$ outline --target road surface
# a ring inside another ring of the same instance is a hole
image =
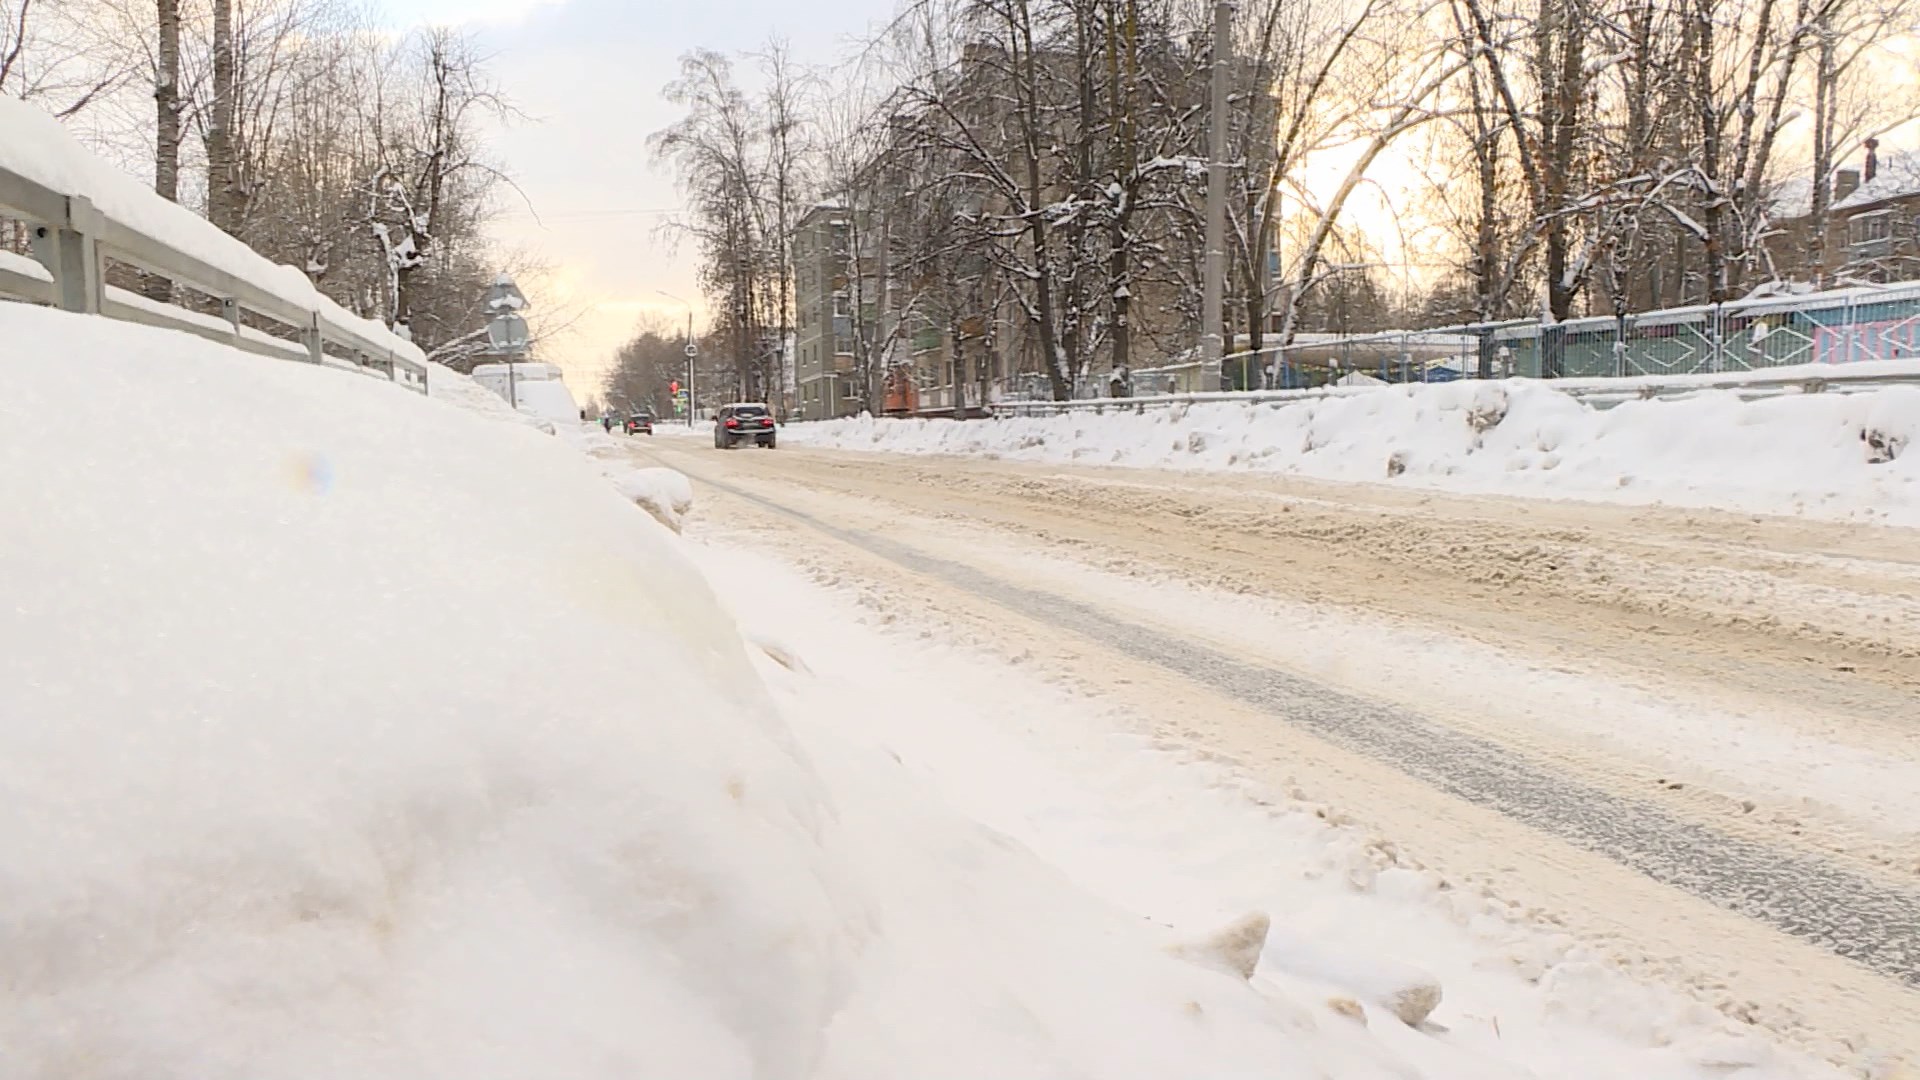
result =
[[[1368,829],[1388,858],[1490,889],[1523,917],[1565,929],[1625,966],[1859,1068],[1920,1061],[1920,546],[1899,531],[1705,513],[1440,495],[1391,487],[787,449],[717,452],[698,440],[663,438],[615,453],[684,471],[698,489],[698,530],[773,549],[881,609],[930,623],[1115,702],[1144,732],[1233,764],[1282,798],[1305,799]]]

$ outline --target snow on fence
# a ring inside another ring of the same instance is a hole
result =
[[[273,262],[185,208],[163,198],[82,147],[57,121],[31,106],[0,97],[0,216],[24,222],[31,240],[32,259],[0,249],[0,298],[41,304],[195,334],[254,354],[378,374],[424,394],[428,369],[421,350],[380,324],[352,314],[315,288],[302,272]],[[199,311],[105,284],[108,261],[134,267],[204,296],[219,315]]]
[[[1361,335],[1303,335],[1293,344],[1233,354],[1223,359],[1220,389],[1296,389],[1351,372],[1391,382],[1439,381],[1448,378],[1627,378],[1682,375],[1721,375],[1815,364],[1829,365],[1920,357],[1920,281],[1798,295],[1777,295],[1613,317],[1592,317],[1547,324],[1535,319]]]
[[[1843,368],[1810,364],[1777,369],[1718,374],[1553,380],[1552,388],[1603,409],[1623,401],[1680,396],[1713,390],[1727,391],[1749,399],[1791,394],[1863,391],[1891,385],[1920,385],[1920,358],[1856,363]],[[1150,408],[1213,402],[1262,403],[1360,395],[1398,387],[1403,390],[1422,384],[1373,382],[1365,385],[1339,385],[1279,390],[1176,393],[1116,398],[1112,397],[1063,401],[1032,400],[999,402],[991,408],[995,416],[1046,416],[1072,411],[1113,412],[1142,412]]]
[[[1491,377],[1552,379],[1553,387],[1601,407],[1626,400],[1721,389],[1752,397],[1833,390],[1842,392],[1898,383],[1920,383],[1920,281],[1659,311],[1621,318],[1593,318],[1546,325],[1536,320],[1356,336],[1304,335],[1295,344],[1230,354],[1217,372],[1205,372],[1197,361],[1132,372],[1133,397],[1090,396],[1075,401],[1009,400],[993,406],[999,415],[1043,415],[1072,410],[1134,409],[1206,401],[1262,402],[1366,392],[1388,386]]]

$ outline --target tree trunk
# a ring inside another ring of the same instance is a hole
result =
[[[1545,267],[1548,313],[1556,323],[1569,319],[1577,283],[1569,278],[1568,198],[1572,189],[1579,104],[1584,94],[1583,59],[1584,25],[1577,25],[1578,11],[1568,0],[1542,0],[1538,28],[1538,63],[1543,113],[1539,131],[1545,159],[1543,204],[1538,211],[1545,216]]]
[[[1034,53],[1036,47],[1026,0],[1015,0],[1009,5],[1010,37],[1019,66],[1016,82],[1016,106],[1022,141],[1026,185],[1023,194],[1028,209],[1026,230],[1031,246],[1031,256],[1036,273],[1034,305],[1031,320],[1035,324],[1054,401],[1071,400],[1073,387],[1065,365],[1057,330],[1049,234],[1044,215],[1038,212],[1046,195],[1040,171],[1041,129],[1038,64]]]
[[[1825,289],[1831,282],[1829,240],[1836,129],[1836,52],[1830,4],[1822,4],[1815,30],[1818,38],[1815,80],[1815,111],[1813,137],[1812,183],[1808,261],[1816,287]]]
[[[212,0],[214,100],[207,133],[209,171],[208,190],[208,218],[217,226],[230,233],[237,232],[239,225],[236,210],[238,192],[236,162],[236,74],[232,18],[232,0]]]
[[[1116,372],[1131,370],[1131,271],[1127,233],[1129,218],[1117,217],[1114,224],[1109,259],[1109,275],[1112,285],[1111,309],[1112,317],[1110,352],[1111,369]]]
[[[181,135],[181,104],[179,86],[181,21],[178,0],[157,0],[158,40],[155,92],[156,118],[155,189],[161,197],[177,202]],[[172,281],[150,274],[143,283],[143,293],[147,298],[169,304],[173,298]]]
[[[1706,189],[1702,223],[1707,303],[1720,304],[1727,299],[1727,277],[1724,228],[1726,200],[1721,174],[1722,136],[1715,106],[1712,0],[1694,0],[1692,11],[1692,53],[1690,59],[1690,88],[1700,140],[1701,168]]]

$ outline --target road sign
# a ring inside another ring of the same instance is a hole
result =
[[[690,358],[698,356],[698,348],[697,343],[688,340],[683,349],[684,355]]]
[[[529,329],[525,319],[516,314],[508,312],[495,315],[488,323],[487,330],[489,341],[494,351],[498,353],[520,352],[527,349],[530,339]]]
[[[506,312],[523,310],[529,306],[528,301],[508,274],[499,275],[489,289],[487,303],[487,307],[490,312]]]

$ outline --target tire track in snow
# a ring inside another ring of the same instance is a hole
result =
[[[880,558],[1184,677],[1344,748],[1379,761],[1452,796],[1492,810],[1732,912],[1762,922],[1911,987],[1920,988],[1920,893],[1886,884],[1811,855],[1766,845],[1675,816],[1660,807],[1553,775],[1526,758],[1485,739],[1429,721],[1415,712],[1345,693],[1125,619],[1100,608],[1038,589],[1022,587],[868,532],[848,529],[697,472],[689,473],[701,482]]]

